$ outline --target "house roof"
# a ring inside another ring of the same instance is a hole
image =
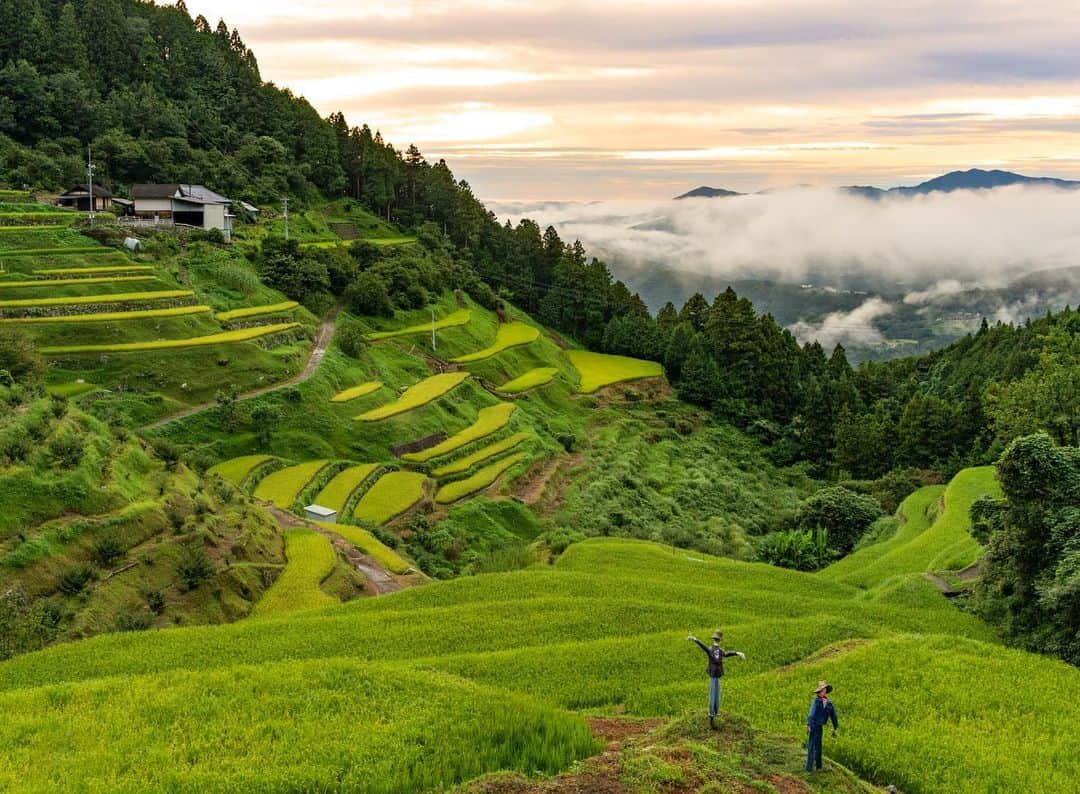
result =
[[[336,515],[337,511],[315,504],[305,507],[305,512],[326,517]]]
[[[254,214],[258,214],[260,212],[259,208],[249,203],[244,201],[239,202],[243,209],[250,213]]]
[[[90,194],[88,188],[85,184],[72,186],[67,193],[60,198],[77,197]],[[112,198],[111,192],[106,188],[99,185],[95,185],[93,191],[95,197],[106,198]]]
[[[231,200],[201,185],[195,184],[139,184],[132,187],[131,194],[134,199],[165,199],[178,198],[190,203],[203,204],[232,204]]]

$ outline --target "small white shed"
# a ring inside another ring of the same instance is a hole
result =
[[[337,511],[318,505],[313,504],[305,507],[305,517],[310,520],[315,521],[319,521],[327,523],[336,523],[337,515]]]

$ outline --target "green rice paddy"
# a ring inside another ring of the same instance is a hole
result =
[[[391,472],[381,476],[360,499],[353,513],[354,518],[371,524],[382,525],[411,508],[423,498],[426,478],[423,474],[412,472]]]
[[[470,374],[462,372],[450,372],[431,376],[409,387],[405,391],[395,402],[372,409],[357,416],[356,420],[368,422],[383,419],[421,407],[445,395],[468,378]]]
[[[468,354],[451,359],[455,363],[470,363],[492,357],[509,348],[532,343],[540,337],[540,332],[536,327],[520,322],[513,322],[508,324],[499,326],[495,340],[491,346]]]
[[[471,321],[471,311],[467,309],[462,309],[432,323],[414,325],[394,330],[372,332],[365,335],[366,340],[375,341],[409,335],[424,333],[431,333],[433,327],[436,332],[445,329],[465,325]]]
[[[380,468],[379,464],[372,463],[352,466],[341,471],[329,482],[315,498],[314,503],[341,513],[345,508],[354,491],[375,472]]]
[[[218,475],[240,487],[243,482],[254,470],[273,459],[273,456],[264,454],[256,454],[234,458],[215,465],[208,470],[209,475]]]
[[[507,425],[516,407],[511,403],[501,403],[497,405],[485,407],[479,410],[477,419],[473,424],[435,445],[421,451],[403,454],[401,458],[407,461],[421,463],[452,452],[465,445],[498,431]]]
[[[498,387],[498,391],[507,394],[518,394],[550,383],[558,374],[558,369],[553,367],[541,367],[530,370]]]
[[[290,330],[299,327],[298,323],[279,324],[255,327],[184,339],[173,339],[111,344],[50,346],[40,348],[40,352],[45,355],[80,354],[85,353],[114,353],[187,348],[246,342]]]
[[[255,606],[252,617],[276,616],[308,609],[315,609],[336,604],[337,600],[320,589],[320,585],[333,571],[336,561],[336,553],[331,543],[325,536],[307,529],[288,529],[284,531],[287,563],[283,571]]]
[[[245,307],[228,311],[218,312],[215,316],[217,320],[224,322],[251,317],[280,313],[291,311],[299,306],[298,302],[294,301],[286,301],[275,304],[260,306]]]
[[[526,457],[525,453],[517,453],[482,468],[468,478],[458,480],[448,483],[440,488],[436,494],[435,501],[441,504],[448,504],[476,493],[492,485],[503,473]]]
[[[581,377],[579,390],[584,393],[592,393],[603,387],[617,383],[646,378],[662,377],[663,373],[662,366],[658,363],[620,356],[607,355],[581,350],[568,350],[567,355]]]
[[[312,480],[329,464],[329,460],[316,460],[284,468],[268,475],[259,482],[254,491],[254,498],[270,503],[283,510],[292,510],[300,495]]]
[[[383,386],[382,382],[378,381],[370,381],[342,391],[338,393],[331,398],[331,402],[338,403],[347,402],[367,395],[375,392]]]
[[[506,438],[484,447],[469,455],[435,469],[432,472],[433,476],[439,478],[468,471],[475,465],[510,450],[533,436],[527,432],[518,432]]]

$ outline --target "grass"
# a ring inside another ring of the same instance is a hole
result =
[[[684,639],[723,626],[729,648],[746,652],[746,661],[732,660],[724,686],[724,733],[737,718],[798,743],[815,681],[831,680],[841,723],[840,738],[826,740],[826,754],[880,785],[893,783],[906,792],[1069,791],[1080,774],[1080,671],[1060,662],[1000,646],[990,629],[946,600],[918,573],[902,574],[888,591],[867,590],[823,576],[743,563],[646,542],[604,537],[573,545],[551,566],[458,579],[283,619],[244,621],[228,626],[107,635],[0,663],[0,786],[63,787],[69,779],[87,787],[175,787],[283,789],[353,788],[413,791],[464,781],[477,767],[549,774],[570,767],[574,755],[528,756],[531,741],[550,747],[558,733],[529,721],[533,708],[578,724],[565,710],[657,717],[694,713],[672,725],[681,737],[702,730],[705,691],[701,653]],[[977,487],[978,472],[967,470],[952,491],[962,501]],[[479,693],[478,700],[443,700],[443,686]],[[798,752],[789,747],[774,759],[781,766],[798,764]],[[507,755],[480,764],[491,746],[507,743]],[[694,746],[689,754],[718,763],[716,775],[727,775],[721,761]],[[627,770],[638,783],[661,766]],[[340,723],[356,727],[339,746]],[[956,540],[938,530],[943,550]],[[363,698],[366,717],[351,710]],[[419,721],[401,725],[399,712]]]
[[[379,381],[369,381],[342,391],[336,394],[331,398],[331,402],[338,403],[347,402],[372,393],[376,391],[384,385]]]
[[[234,458],[218,464],[210,468],[207,473],[211,475],[218,475],[240,487],[243,482],[254,470],[273,459],[273,456],[264,454],[256,454]]]
[[[291,510],[300,495],[308,484],[329,464],[329,460],[316,460],[281,469],[268,475],[259,482],[253,494],[256,499],[268,502],[283,510]]]
[[[463,446],[496,432],[507,425],[516,407],[511,403],[500,403],[500,404],[479,409],[477,420],[474,423],[439,443],[422,451],[403,454],[402,458],[407,461],[421,463],[452,452]]]
[[[361,241],[378,246],[392,246],[408,244],[416,242],[416,237],[400,236],[402,237],[364,238]],[[300,243],[302,248],[332,248],[351,245],[359,240],[327,240],[323,241],[313,241]]]
[[[0,258],[9,258],[39,256],[89,255],[116,253],[116,249],[102,246],[74,246],[61,248],[46,248],[0,249]]]
[[[206,313],[212,311],[209,306],[198,305],[158,309],[138,310],[84,314],[48,316],[31,316],[12,318],[0,318],[0,323],[29,323],[33,324],[50,323],[77,323],[104,322],[179,317]]]
[[[193,296],[194,292],[190,290],[163,290],[144,292],[106,294],[82,296],[72,296],[56,298],[38,298],[0,301],[0,308],[25,308],[105,303],[123,303],[185,298]]]
[[[334,510],[339,514],[343,512],[353,492],[379,468],[379,464],[362,464],[347,468],[337,474],[321,491],[315,498],[314,503]]]
[[[321,590],[320,585],[333,571],[337,558],[332,545],[325,536],[307,529],[288,529],[284,531],[287,563],[285,568],[256,605],[251,617],[264,617],[329,606],[339,602]]]
[[[402,575],[412,570],[412,566],[404,559],[391,549],[383,544],[368,531],[360,527],[348,524],[328,524],[320,522],[315,522],[339,535],[392,573]]]
[[[517,446],[532,436],[527,432],[518,432],[506,438],[482,448],[471,454],[433,470],[432,475],[439,478],[468,471],[476,464],[501,454]]]
[[[425,405],[445,395],[468,378],[470,374],[462,372],[450,372],[431,376],[407,388],[397,401],[365,412],[355,417],[359,421],[371,422],[406,412]]]
[[[366,340],[375,341],[409,335],[424,333],[431,333],[432,329],[436,331],[465,325],[470,322],[472,312],[467,309],[461,309],[433,323],[419,324],[394,330],[372,332],[365,335]]]
[[[527,457],[524,453],[517,453],[480,469],[470,477],[448,483],[440,488],[435,497],[436,502],[442,504],[448,504],[478,492],[490,486],[507,470]]]
[[[982,494],[1001,495],[992,466],[964,469],[943,489],[939,486],[930,486],[920,489],[906,499],[899,511],[906,521],[892,539],[862,548],[823,571],[822,575],[861,587],[879,586],[899,576],[927,571],[959,570],[973,563],[981,553],[981,548],[967,531],[971,503]],[[944,507],[938,514],[931,513],[939,498],[944,498]]]
[[[579,392],[591,393],[611,384],[645,378],[663,377],[662,367],[659,363],[626,357],[609,355],[580,350],[568,350],[567,355],[581,377]]]
[[[52,287],[61,285],[84,284],[100,284],[155,280],[157,275],[135,275],[131,276],[102,276],[74,279],[70,278],[50,279],[41,279],[18,281],[6,281],[0,280],[0,288]]]
[[[46,387],[46,392],[53,396],[73,398],[96,390],[99,388],[96,384],[84,382],[74,381],[74,382],[59,384],[51,384]]]
[[[388,522],[413,506],[423,498],[426,478],[423,474],[412,472],[390,472],[379,478],[359,501],[353,512],[353,518],[372,524],[380,525]]]
[[[34,274],[53,275],[85,274],[102,273],[122,273],[149,272],[154,270],[154,266],[130,265],[118,265],[116,266],[104,266],[77,268],[60,268],[38,269],[34,270]]]
[[[228,311],[218,312],[214,317],[221,322],[226,322],[238,319],[271,314],[287,312],[297,308],[299,304],[295,301],[286,301],[279,303],[270,305],[247,307]]]
[[[189,348],[225,344],[234,344],[253,340],[299,327],[299,323],[284,323],[272,325],[255,327],[184,339],[159,340],[113,344],[57,346],[41,347],[40,352],[46,355],[54,355],[107,352],[112,353]]]
[[[539,338],[540,332],[536,327],[520,322],[513,322],[499,327],[494,343],[488,347],[469,354],[450,359],[456,363],[470,363],[489,358],[509,348],[532,343]]]
[[[559,369],[552,367],[539,367],[528,371],[498,387],[498,391],[507,394],[517,394],[548,384],[557,376]]]

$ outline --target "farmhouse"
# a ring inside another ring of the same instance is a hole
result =
[[[337,511],[315,504],[304,507],[305,516],[308,520],[319,521],[326,523],[337,523]]]
[[[205,229],[220,229],[224,234],[230,240],[234,217],[231,212],[232,200],[220,195],[204,186],[195,184],[139,184],[132,187],[131,194],[134,204],[134,216],[144,222],[167,225],[181,225]]]
[[[57,202],[59,206],[71,208],[85,212],[91,210],[90,191],[86,185],[76,185],[62,195],[58,197]],[[95,185],[93,189],[93,211],[106,211],[111,209],[113,197],[110,191],[101,186]]]

